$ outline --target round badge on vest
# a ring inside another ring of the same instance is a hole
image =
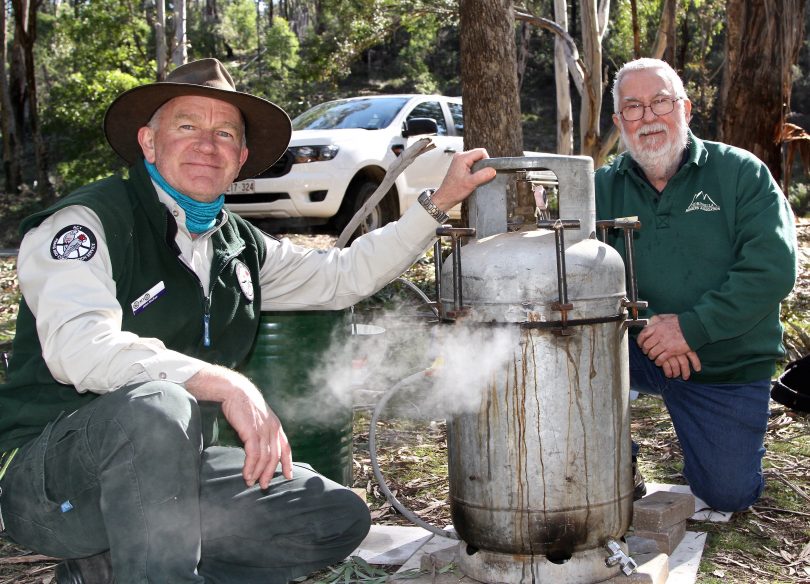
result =
[[[244,263],[236,261],[235,270],[238,282],[243,294],[248,301],[248,302],[252,302],[254,298],[254,291],[252,279],[249,268]]]
[[[73,225],[61,229],[51,243],[51,254],[54,259],[59,260],[75,260],[88,261],[96,254],[97,244],[96,236],[87,228],[81,225]]]

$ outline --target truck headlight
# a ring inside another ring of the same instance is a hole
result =
[[[306,163],[318,161],[325,161],[332,160],[336,155],[339,149],[338,145],[322,145],[320,146],[304,146],[290,147],[289,150],[293,155],[294,163]]]

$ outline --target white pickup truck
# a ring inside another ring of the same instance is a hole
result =
[[[416,159],[397,179],[391,190],[366,220],[361,231],[371,230],[397,218],[414,202],[423,189],[439,187],[454,153],[463,150],[463,118],[461,98],[434,95],[381,95],[337,100],[315,106],[294,119],[291,143],[285,155],[272,167],[257,177],[234,183],[226,194],[226,203],[229,209],[245,217],[267,220],[282,227],[329,224],[337,230],[341,229],[379,185],[388,167],[403,150],[420,137],[429,134],[436,147]]]

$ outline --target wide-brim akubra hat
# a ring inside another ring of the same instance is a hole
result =
[[[280,107],[265,99],[246,93],[236,91],[232,78],[222,63],[216,59],[206,58],[177,67],[167,76],[166,80],[136,87],[121,94],[107,109],[104,120],[104,131],[108,141],[116,153],[131,165],[143,155],[137,136],[139,129],[147,124],[157,109],[172,98],[183,96],[199,96],[215,98],[233,105],[241,111],[245,122],[247,147],[250,152],[236,180],[241,180],[261,173],[280,158],[288,146],[292,130],[290,119]]]

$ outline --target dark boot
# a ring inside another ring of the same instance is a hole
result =
[[[632,468],[634,489],[633,494],[633,500],[635,501],[644,497],[647,491],[643,476],[641,474],[637,462],[637,458],[634,454],[632,457]]]
[[[56,584],[115,584],[115,580],[113,576],[109,551],[97,555],[79,559],[71,559],[65,560],[59,563],[56,568]]]

